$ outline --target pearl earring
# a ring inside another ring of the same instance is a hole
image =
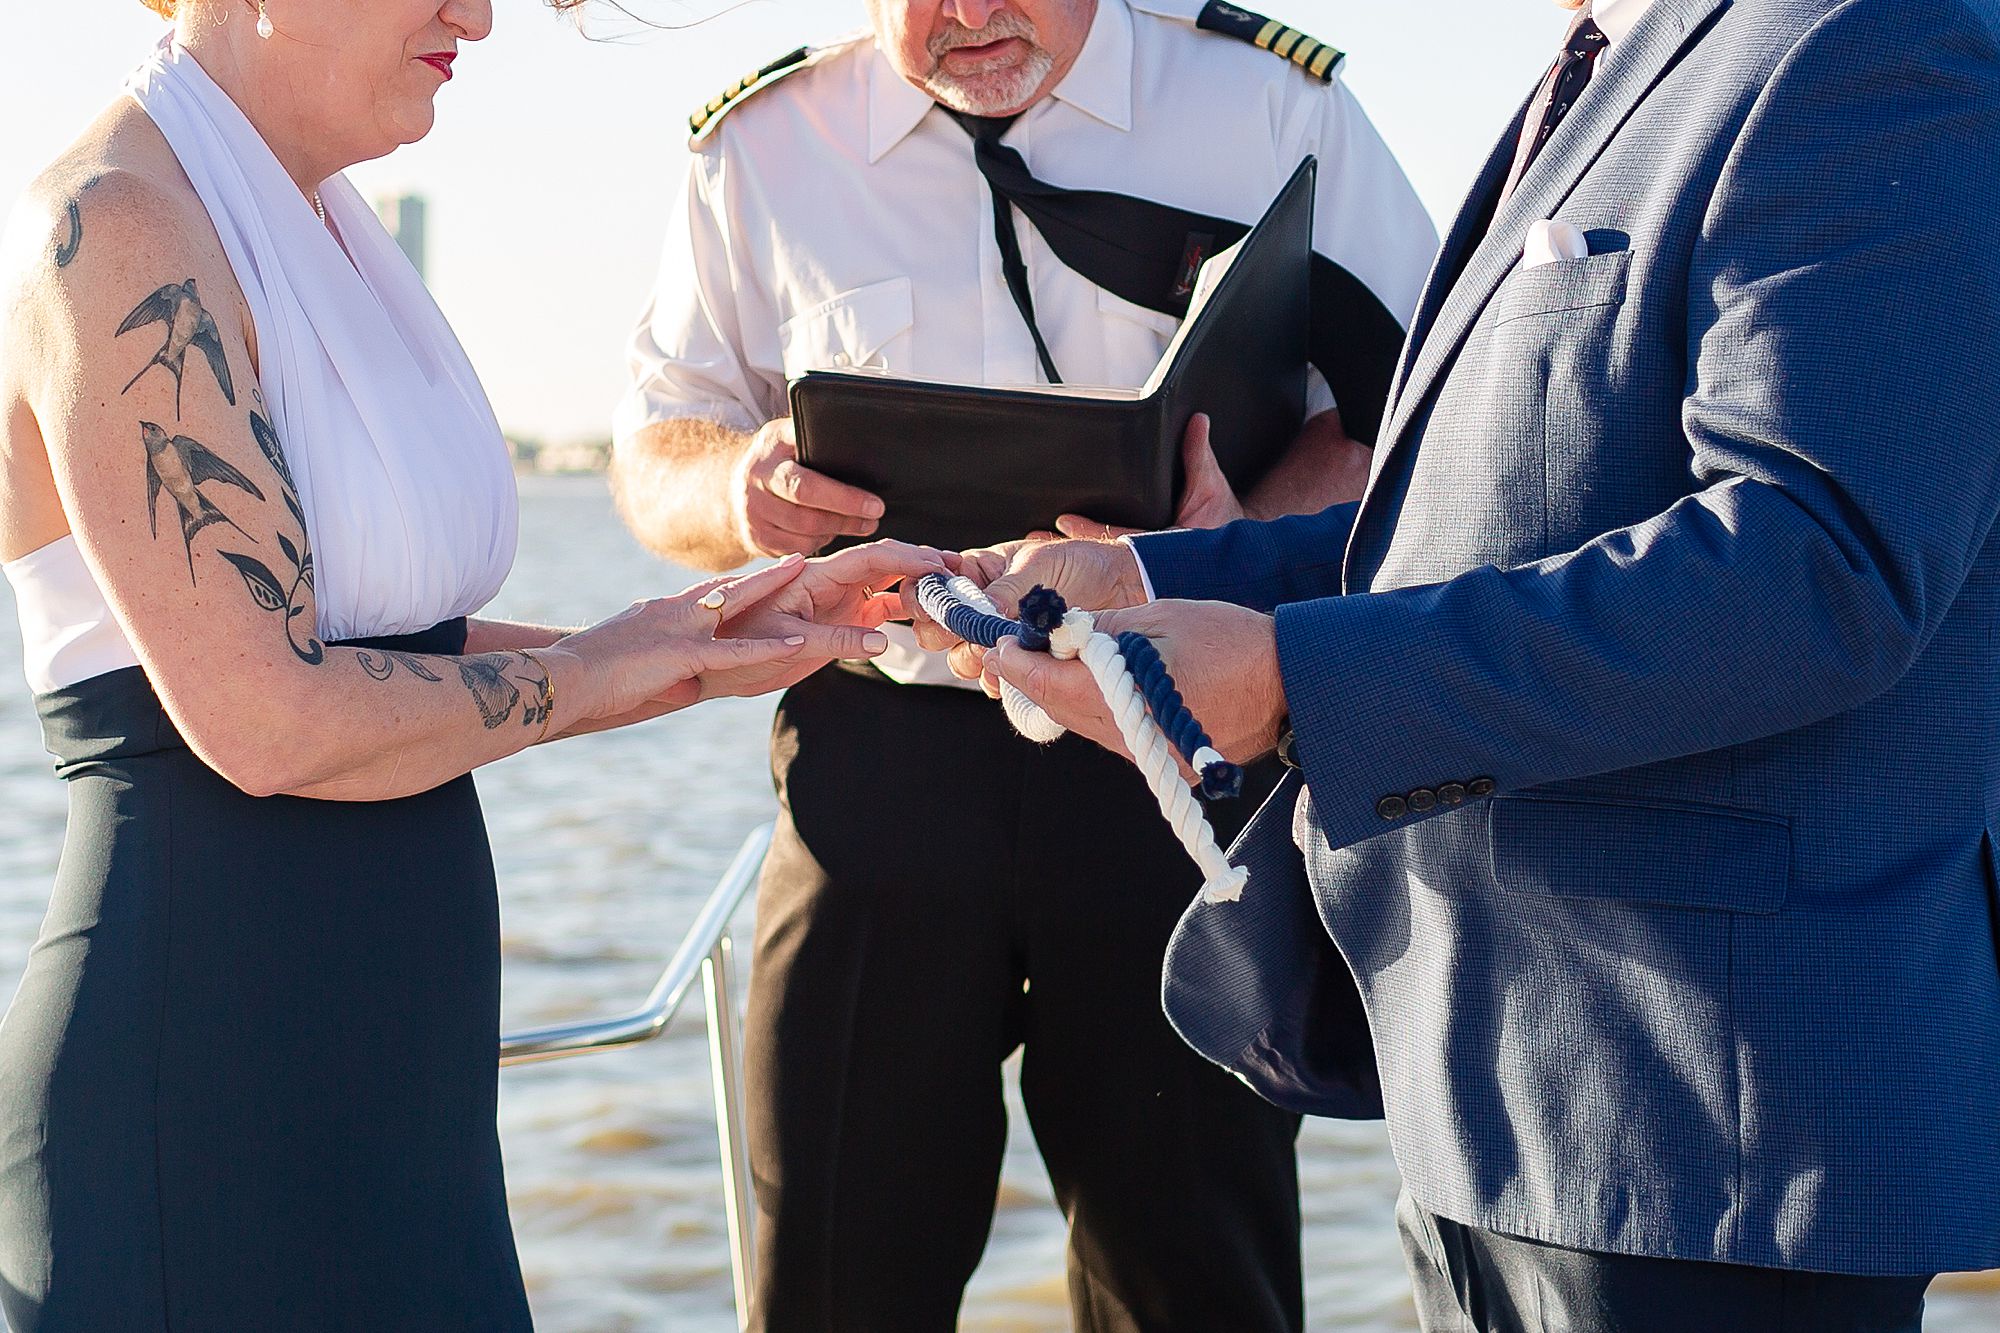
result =
[[[256,27],[256,31],[259,37],[266,40],[270,39],[274,33],[274,27],[269,17],[264,0],[260,0],[259,7],[259,19]]]

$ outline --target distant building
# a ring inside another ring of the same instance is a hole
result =
[[[506,439],[517,473],[557,474],[603,472],[608,469],[611,453],[611,442],[608,438],[577,439],[551,444],[537,438],[508,435]]]
[[[607,439],[578,440],[556,445],[544,445],[537,450],[532,464],[533,470],[542,473],[564,473],[603,472],[608,469],[612,443]]]
[[[422,279],[427,280],[426,243],[427,202],[422,195],[408,194],[381,199],[377,205],[378,216]]]

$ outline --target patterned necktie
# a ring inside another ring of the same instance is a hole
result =
[[[996,242],[1011,295],[1034,339],[1045,377],[1052,383],[1061,382],[1038,326],[1013,213],[1024,216],[1062,265],[1122,299],[1178,319],[1186,315],[1200,262],[1242,239],[1251,228],[1243,221],[1199,214],[1141,198],[1106,191],[1061,187],[1036,179],[1019,152],[1000,140],[1015,118],[983,118],[941,107],[973,139],[975,164],[991,192]],[[1309,278],[1312,318],[1310,358],[1334,391],[1348,435],[1372,443],[1404,336],[1403,325],[1361,279],[1323,255],[1314,254]]]
[[[1570,30],[1563,51],[1542,84],[1541,91],[1530,107],[1514,163],[1499,200],[1504,206],[1571,110],[1583,95],[1592,78],[1598,60],[1610,42],[1588,11],[1580,14]]]

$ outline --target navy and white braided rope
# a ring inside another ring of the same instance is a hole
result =
[[[1244,872],[1229,863],[1194,795],[1181,776],[1175,751],[1200,775],[1202,794],[1213,799],[1240,794],[1242,773],[1216,751],[1182,699],[1159,653],[1145,636],[1129,631],[1116,639],[1096,631],[1091,613],[1069,608],[1054,591],[1037,587],[1022,599],[1020,621],[1003,617],[981,590],[968,579],[931,574],[919,581],[917,595],[924,612],[962,639],[988,648],[1011,636],[1033,651],[1046,651],[1062,660],[1080,659],[1089,670],[1167,821],[1204,874],[1203,898],[1211,903],[1239,899],[1245,880]],[[1059,738],[1065,730],[1019,690],[1002,682],[1003,703],[1010,719],[1024,736],[1045,743]]]
[[[963,640],[990,648],[996,646],[1002,637],[1017,637],[1030,650],[1047,652],[1049,644],[1048,632],[1002,616],[983,590],[966,577],[929,574],[918,585],[918,599],[925,612]]]

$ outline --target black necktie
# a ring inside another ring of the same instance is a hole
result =
[[[1035,179],[1019,152],[999,141],[1014,118],[981,118],[943,108],[973,137],[975,163],[993,195],[996,235],[1009,288],[1033,336],[1048,379],[1060,383],[1033,314],[1032,297],[1011,214],[1017,206],[1065,266],[1125,301],[1178,318],[1185,317],[1201,261],[1244,238],[1250,227],[1242,222],[1202,215],[1144,199],[1104,191],[1062,188]],[[1310,358],[1328,382],[1341,409],[1344,428],[1355,440],[1374,441],[1405,332],[1399,321],[1360,279],[1325,257],[1314,254],[1311,275],[1312,324]]]
[[[996,171],[1004,176],[1015,173],[1032,181],[1018,152],[1002,146],[998,141],[1019,116],[983,117],[944,108],[973,138],[976,164],[987,181],[992,202],[994,234],[1001,258],[1003,274],[1013,300],[1031,334],[1044,375],[1050,384],[1063,383],[1035,317],[1031,287],[1012,215],[1011,193],[995,182]]]
[[[1587,11],[1573,24],[1563,50],[1542,85],[1542,91],[1529,110],[1515,161],[1501,199],[1509,198],[1555,134],[1559,126],[1581,98],[1593,76],[1598,58],[1609,45],[1609,39]]]

